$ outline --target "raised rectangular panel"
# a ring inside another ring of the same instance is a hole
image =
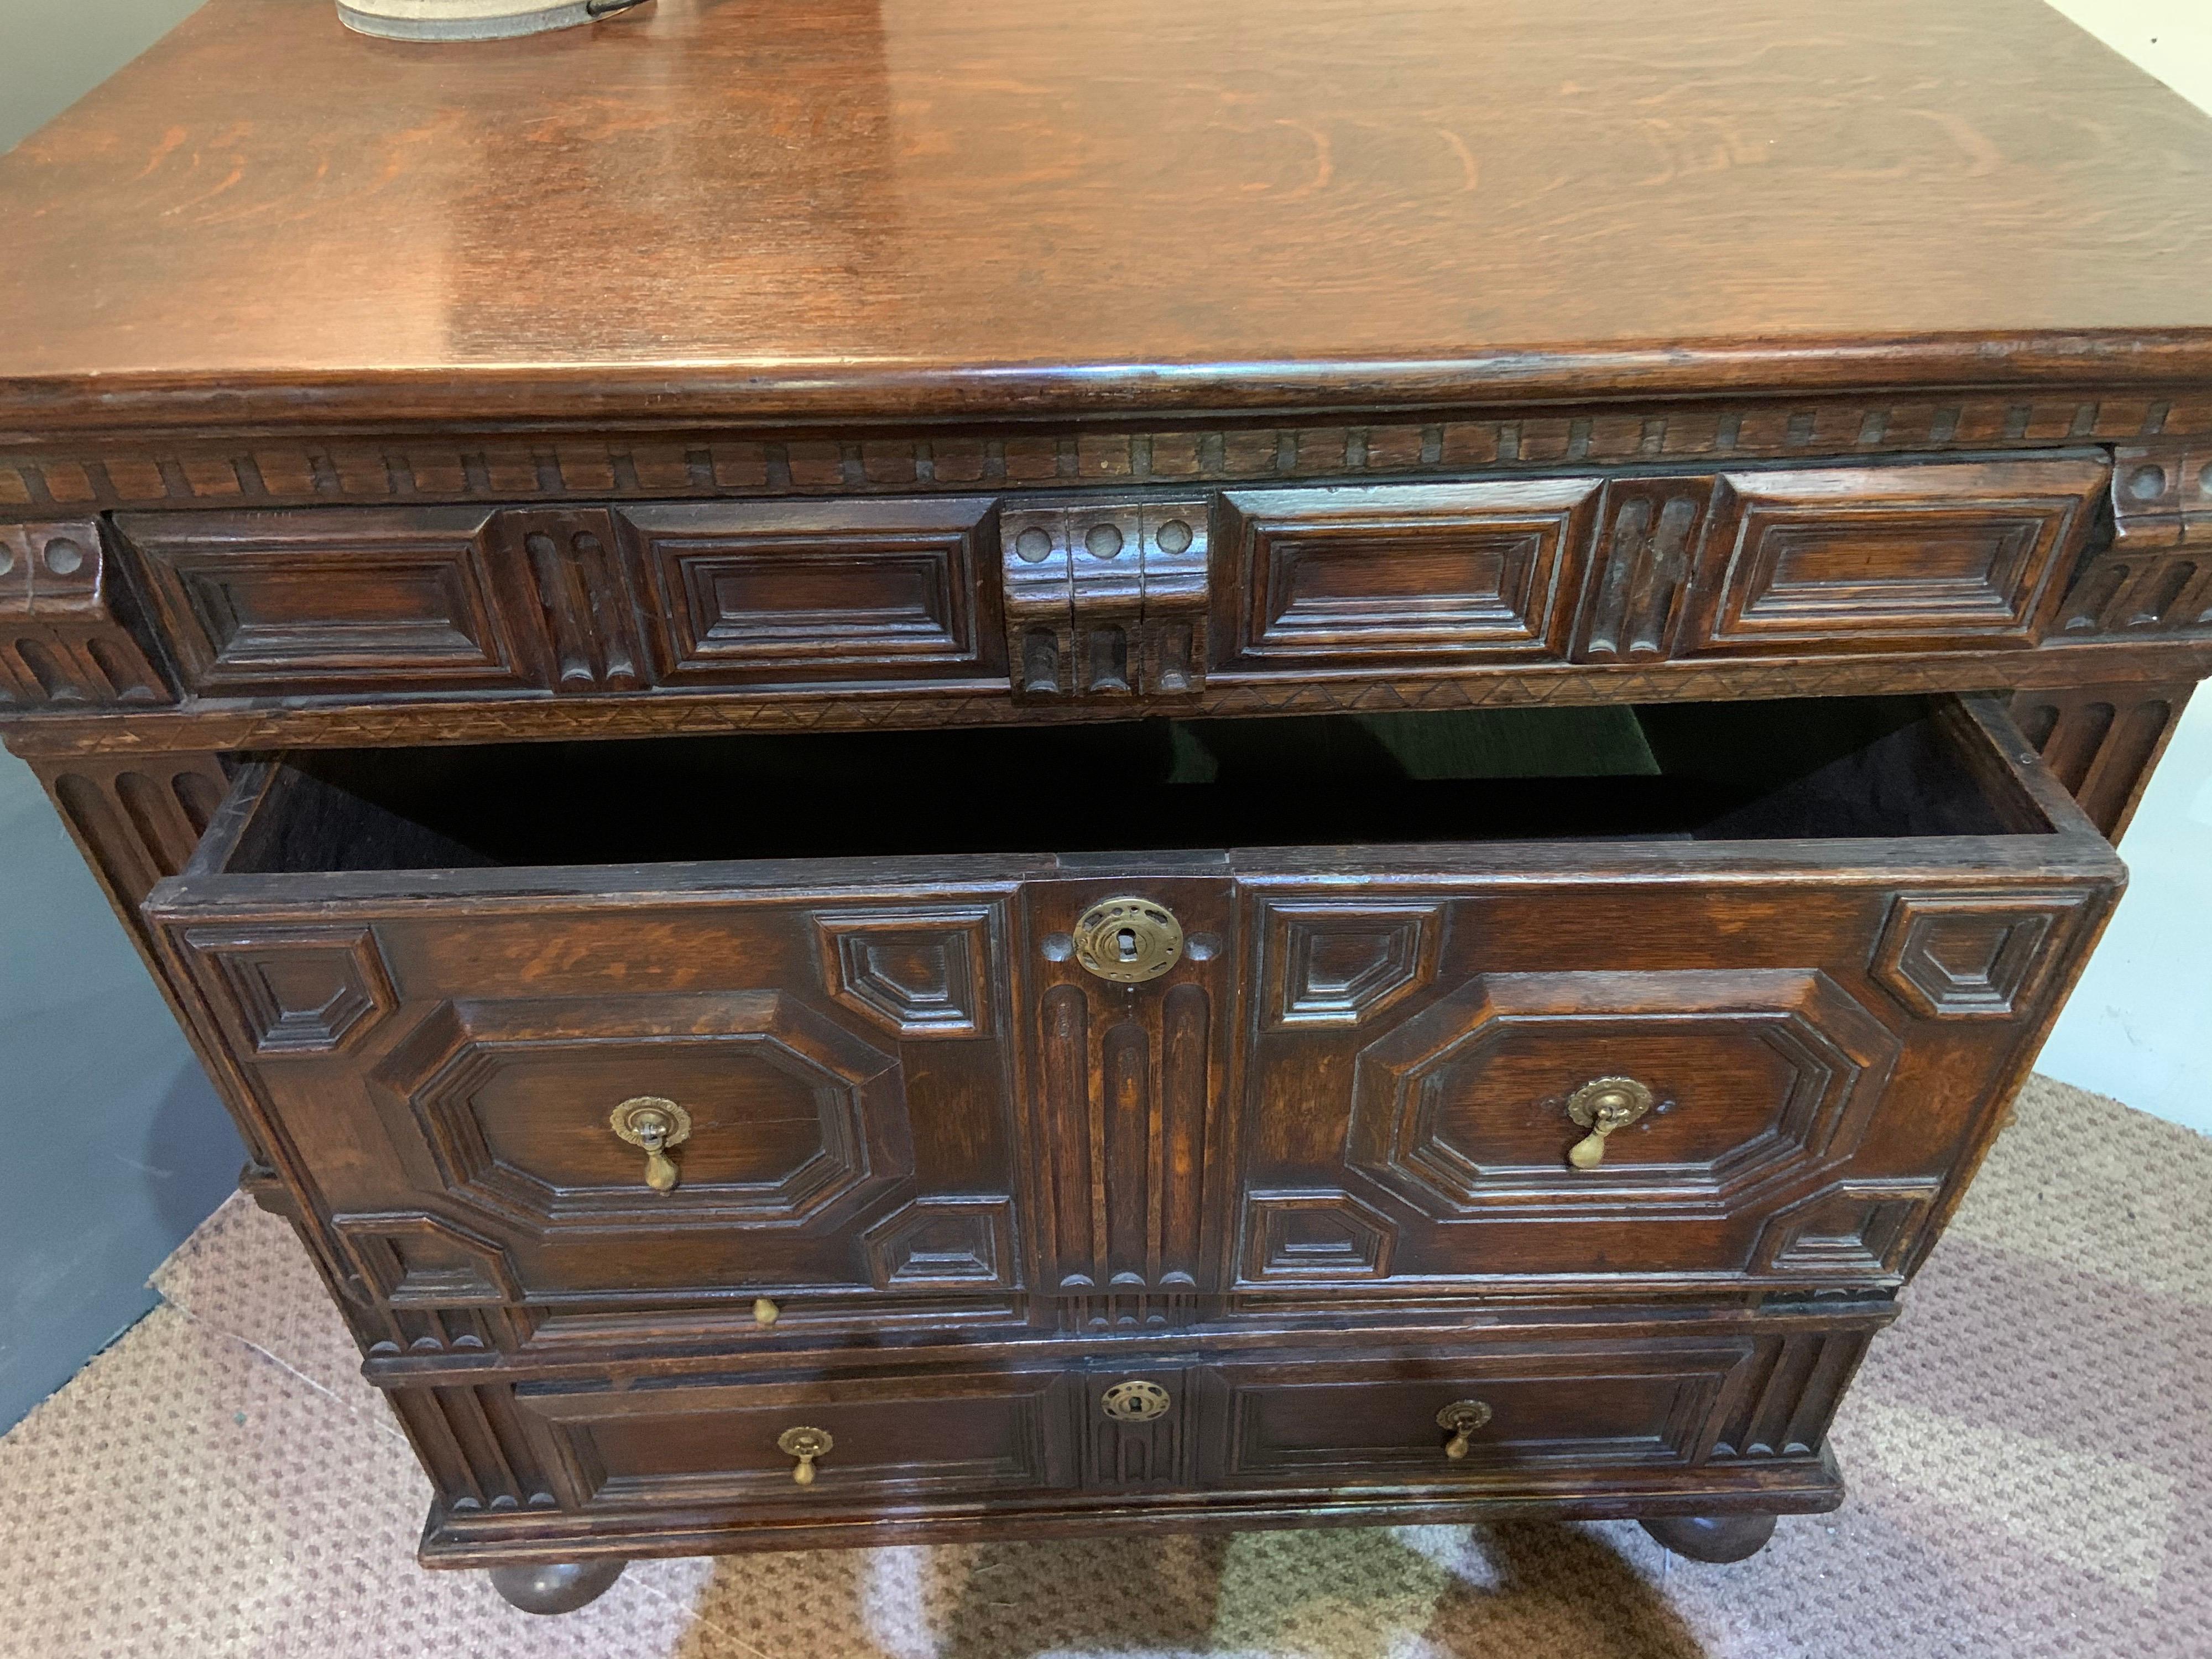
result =
[[[492,689],[527,685],[535,678],[517,635],[495,550],[494,514],[479,507],[408,507],[118,515],[117,526],[137,558],[187,689],[202,695],[290,695],[385,690]]]
[[[1814,647],[1832,651],[1897,649],[1904,641],[1923,647],[2033,646],[2045,629],[2059,574],[2071,567],[2088,530],[2091,504],[2109,475],[2100,461],[2069,459],[1911,466],[1850,466],[1725,475],[1708,536],[1707,567],[1719,566],[1718,587],[1707,598],[1692,649],[1711,651]]]
[[[1224,495],[1231,565],[1237,580],[1236,655],[1244,662],[1431,659],[1450,661],[1530,660],[1564,657],[1576,562],[1590,532],[1600,483],[1586,477],[1443,484],[1237,491]]]
[[[1208,1368],[1220,1429],[1209,1441],[1206,1479],[1216,1484],[1263,1483],[1339,1487],[1368,1482],[1480,1480],[1486,1476],[1610,1464],[1688,1464],[1716,1415],[1727,1382],[1750,1356],[1747,1346],[1693,1351],[1573,1352],[1488,1358],[1402,1358],[1310,1363],[1290,1369],[1269,1361],[1231,1361]],[[1457,1459],[1445,1455],[1450,1432],[1438,1415],[1462,1401],[1488,1409]]]
[[[1067,1443],[1069,1377],[1064,1371],[1042,1370],[993,1374],[843,1378],[830,1382],[641,1386],[568,1391],[531,1384],[518,1391],[516,1403],[524,1413],[551,1427],[585,1476],[592,1507],[659,1503],[836,1505],[857,1492],[896,1491],[911,1497],[1061,1487],[1073,1484],[1075,1465]],[[779,1449],[779,1437],[797,1425],[823,1430],[832,1442],[807,1486],[793,1481],[796,1458]]]
[[[672,684],[714,684],[786,677],[955,678],[982,665],[983,642],[999,631],[979,628],[978,551],[997,503],[990,498],[641,505],[617,509],[632,546],[660,676]]]

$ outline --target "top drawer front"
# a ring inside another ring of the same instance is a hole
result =
[[[2110,467],[2094,456],[2039,459],[1273,489],[1134,495],[909,497],[552,507],[349,508],[118,515],[116,525],[191,694],[214,697],[611,690],[999,684],[1014,697],[1146,702],[1188,699],[1241,676],[1369,675],[1580,665],[1643,668],[1687,659],[2024,648],[2042,644],[2094,529]]]

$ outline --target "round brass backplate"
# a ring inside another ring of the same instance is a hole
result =
[[[1624,1077],[1602,1077],[1583,1084],[1569,1097],[1565,1108],[1571,1121],[1583,1128],[1596,1128],[1601,1124],[1609,1130],[1636,1121],[1653,1108],[1655,1097],[1651,1090],[1639,1080]]]
[[[651,1131],[658,1131],[660,1148],[680,1146],[689,1139],[692,1125],[687,1110],[672,1100],[655,1097],[635,1097],[620,1103],[611,1114],[610,1126],[619,1139],[633,1146],[646,1146],[653,1138]]]
[[[1102,1396],[1102,1409],[1109,1418],[1125,1422],[1146,1422],[1159,1418],[1170,1409],[1171,1397],[1158,1385],[1146,1381],[1127,1381],[1109,1387]]]
[[[1073,933],[1073,954],[1085,970],[1112,982],[1127,984],[1146,982],[1164,975],[1182,957],[1184,935],[1177,920],[1166,908],[1140,897],[1123,896],[1105,899],[1090,907],[1078,921]]]
[[[1485,1426],[1492,1419],[1492,1408],[1485,1402],[1478,1401],[1461,1401],[1446,1406],[1439,1410],[1436,1418],[1437,1426],[1456,1434],[1465,1434]]]
[[[777,1447],[786,1455],[811,1461],[828,1455],[834,1448],[834,1438],[829,1431],[817,1427],[801,1425],[786,1429],[778,1437]]]

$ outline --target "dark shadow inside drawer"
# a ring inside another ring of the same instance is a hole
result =
[[[1032,854],[1568,839],[1756,840],[2048,833],[2052,827],[1953,699],[1883,698],[1228,720],[1159,720],[1040,728],[772,734],[599,743],[296,752],[287,756],[221,865],[234,874],[978,853]]]

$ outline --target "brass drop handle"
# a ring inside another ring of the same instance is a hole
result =
[[[764,1328],[773,1326],[781,1316],[780,1305],[774,1300],[765,1297],[757,1298],[753,1305],[753,1316],[757,1325]]]
[[[1608,1135],[1638,1121],[1651,1109],[1655,1098],[1650,1088],[1635,1079],[1620,1076],[1595,1079],[1576,1090],[1567,1101],[1567,1113],[1573,1123],[1591,1132],[1569,1149],[1568,1162],[1577,1170],[1589,1170],[1601,1165]]]
[[[1486,1402],[1470,1400],[1455,1402],[1442,1408],[1436,1417],[1437,1426],[1447,1431],[1449,1436],[1444,1445],[1445,1455],[1455,1461],[1464,1460],[1469,1449],[1471,1435],[1491,1421],[1494,1413]]]
[[[692,1123],[686,1110],[670,1099],[654,1097],[635,1097],[615,1107],[609,1122],[617,1138],[647,1152],[646,1184],[654,1192],[665,1194],[675,1188],[679,1180],[678,1168],[668,1152],[689,1139]]]
[[[793,1474],[794,1483],[802,1486],[811,1486],[817,1478],[816,1462],[834,1449],[834,1438],[828,1431],[809,1426],[794,1426],[783,1431],[775,1443],[780,1451],[797,1460]]]

